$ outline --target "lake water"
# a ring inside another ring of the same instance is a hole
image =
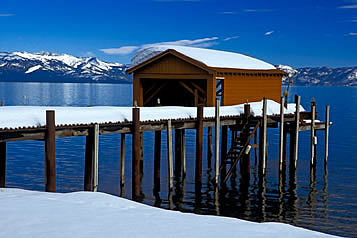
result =
[[[194,181],[195,135],[194,131],[187,130],[187,175],[185,180],[175,177],[175,187],[171,198],[168,194],[167,187],[166,146],[165,131],[162,136],[161,191],[157,197],[153,193],[153,133],[144,133],[144,173],[142,181],[143,203],[169,209],[206,214],[229,216],[254,221],[279,221],[310,229],[343,236],[357,237],[357,91],[356,87],[292,87],[290,95],[299,94],[302,98],[302,105],[308,109],[312,96],[316,99],[319,119],[324,120],[324,111],[326,103],[331,105],[331,120],[333,124],[330,130],[330,145],[328,171],[324,170],[323,162],[324,152],[324,132],[318,131],[317,163],[316,178],[311,180],[309,166],[309,132],[300,133],[298,168],[296,174],[288,173],[287,178],[279,181],[278,170],[278,129],[268,129],[268,157],[267,174],[265,178],[259,178],[253,152],[251,155],[251,173],[249,182],[240,179],[239,169],[230,181],[226,191],[215,192],[210,180],[214,173],[207,168],[207,160],[203,159],[204,165],[202,193],[198,196],[195,192]],[[6,105],[81,106],[109,105],[119,106],[132,105],[132,85],[92,84],[23,83],[8,83],[0,82],[0,100],[4,100]],[[7,163],[7,187],[13,187],[44,191],[44,143],[38,141],[8,142]],[[85,137],[57,138],[57,191],[62,192],[78,191],[83,189]],[[106,135],[100,136],[99,161],[99,191],[120,196],[119,173],[120,135]],[[125,174],[125,187],[122,195],[127,198],[131,198],[131,136],[127,135]],[[204,159],[206,149],[204,145]]]

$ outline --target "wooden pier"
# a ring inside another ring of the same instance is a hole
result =
[[[328,152],[328,137],[330,124],[329,113],[329,106],[326,107],[326,121],[317,121],[316,102],[311,102],[311,112],[300,111],[300,96],[295,96],[296,110],[294,114],[284,114],[284,97],[281,98],[280,114],[272,115],[267,115],[267,99],[263,100],[262,116],[255,116],[250,113],[250,104],[246,103],[244,107],[244,113],[236,116],[220,116],[220,108],[217,100],[214,117],[205,117],[202,105],[197,106],[197,118],[150,121],[140,121],[140,108],[134,107],[132,111],[132,121],[127,121],[115,123],[101,123],[70,125],[55,126],[55,111],[46,111],[46,126],[21,128],[14,129],[0,128],[0,187],[6,187],[6,143],[13,141],[38,140],[45,142],[45,175],[46,191],[56,192],[56,138],[86,136],[85,165],[83,184],[85,191],[96,191],[98,186],[98,154],[99,136],[107,134],[121,134],[120,163],[120,185],[125,186],[124,175],[125,153],[125,137],[132,134],[132,198],[137,201],[141,197],[141,188],[142,144],[144,143],[142,133],[148,131],[155,132],[154,157],[154,193],[158,193],[160,188],[161,140],[162,131],[167,130],[168,186],[170,192],[173,188],[173,177],[186,176],[186,165],[185,130],[196,130],[195,182],[197,191],[201,189],[202,179],[203,149],[203,128],[208,128],[207,150],[209,168],[212,163],[211,158],[214,158],[214,176],[211,181],[215,186],[224,185],[228,179],[234,172],[239,164],[241,173],[249,177],[250,165],[249,155],[252,149],[259,149],[259,172],[264,176],[267,165],[267,151],[268,143],[267,138],[268,128],[279,128],[279,173],[286,169],[287,133],[290,137],[290,168],[296,169],[298,158],[299,131],[311,130],[311,168],[316,167],[316,130],[325,130],[325,165],[327,164]],[[232,140],[230,148],[228,148],[228,128],[232,134]],[[172,130],[175,130],[175,146],[172,142]],[[216,139],[212,140],[213,131]],[[175,158],[173,158],[173,150],[175,150]]]

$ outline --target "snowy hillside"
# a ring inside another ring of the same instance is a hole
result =
[[[110,63],[104,62],[94,57],[77,57],[66,54],[60,54],[45,52],[36,53],[18,52],[8,53],[0,52],[0,81],[35,81],[58,82],[107,82],[130,83],[131,81],[130,77],[124,73],[128,67],[125,65],[117,63]]]

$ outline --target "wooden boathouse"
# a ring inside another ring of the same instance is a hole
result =
[[[196,106],[200,104],[207,106],[214,106],[216,97],[220,97],[222,106],[241,104],[247,101],[251,102],[260,101],[265,98],[280,102],[282,77],[288,75],[270,64],[246,55],[236,53],[207,49],[178,46],[152,46],[141,50],[133,59],[133,63],[131,68],[127,70],[128,74],[133,74],[133,102],[140,106],[155,106],[158,104],[165,106]]]

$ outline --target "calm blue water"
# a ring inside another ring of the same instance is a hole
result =
[[[176,179],[172,200],[168,198],[167,186],[166,147],[166,134],[162,135],[161,190],[159,197],[153,195],[153,133],[144,133],[144,175],[142,181],[142,188],[144,195],[143,203],[170,209],[207,214],[230,216],[255,221],[278,221],[332,234],[357,237],[357,104],[357,88],[337,87],[293,87],[290,93],[302,95],[302,105],[308,109],[312,97],[316,98],[319,119],[324,120],[324,109],[326,104],[331,104],[331,119],[333,123],[330,132],[330,151],[327,172],[323,169],[324,135],[322,131],[318,133],[319,138],[317,152],[318,161],[315,180],[311,180],[309,166],[309,132],[302,132],[300,136],[298,168],[296,174],[287,175],[286,179],[279,182],[277,166],[278,148],[278,129],[269,129],[268,134],[269,143],[267,176],[263,179],[259,179],[253,153],[251,153],[251,176],[248,182],[241,182],[239,170],[229,183],[227,191],[216,194],[213,187],[208,181],[214,174],[207,167],[207,161],[204,159],[204,181],[201,196],[195,195],[194,182],[195,135],[193,131],[187,131],[187,175],[184,181]],[[0,100],[4,100],[6,105],[56,105],[64,106],[131,105],[132,85],[31,83],[0,83]],[[8,142],[7,167],[7,187],[14,187],[37,190],[44,190],[43,150],[45,145],[40,141]],[[83,190],[85,137],[80,137],[57,139],[57,190],[62,192]],[[106,135],[100,137],[99,174],[99,191],[120,196],[119,169],[120,135]],[[131,136],[127,135],[125,174],[126,184],[123,193],[124,197],[131,198]]]

